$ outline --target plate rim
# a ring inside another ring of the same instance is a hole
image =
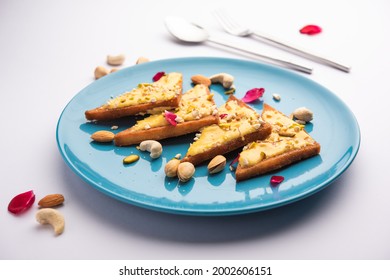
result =
[[[293,80],[298,79],[315,86],[324,90],[339,102],[347,111],[349,116],[352,118],[355,132],[357,137],[355,143],[351,144],[355,151],[347,160],[339,171],[319,184],[315,187],[295,195],[283,200],[274,201],[260,207],[237,207],[226,209],[207,209],[207,212],[203,209],[195,209],[186,210],[163,206],[153,203],[126,198],[110,190],[99,185],[93,180],[78,169],[68,156],[61,145],[61,141],[59,138],[59,132],[62,119],[67,109],[78,96],[81,93],[89,88],[94,86],[96,82],[103,81],[104,77],[87,85],[76,93],[70,100],[63,109],[58,119],[56,127],[56,138],[57,146],[64,161],[76,175],[82,179],[88,184],[99,191],[115,199],[123,202],[129,204],[155,211],[176,214],[195,216],[227,216],[257,212],[272,209],[293,203],[306,198],[322,190],[335,181],[348,169],[353,162],[359,152],[361,141],[361,134],[359,125],[355,115],[341,98],[327,88],[317,82],[296,73],[291,70],[284,69],[274,66],[255,61],[241,59],[221,57],[193,56],[195,57],[183,57],[169,58],[148,62],[152,64],[166,63],[200,60],[210,60],[257,65],[266,69],[270,69],[278,75],[281,73],[284,75],[292,76]],[[131,68],[143,67],[142,64],[122,68],[119,72]],[[104,180],[108,181],[106,177]]]

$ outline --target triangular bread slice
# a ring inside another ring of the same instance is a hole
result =
[[[272,133],[268,138],[262,141],[255,141],[245,146],[240,154],[236,171],[236,180],[240,181],[274,171],[307,158],[314,156],[320,153],[320,144],[315,141],[304,129],[303,125],[299,124],[292,119],[267,104],[264,104],[262,115],[264,120],[272,125]]]
[[[156,114],[145,118],[139,121],[132,127],[116,134],[114,141],[116,146],[124,146],[141,143],[144,140],[159,140],[182,135],[199,131],[199,129],[205,126],[218,123],[218,111],[213,98],[213,94],[209,90],[207,86],[199,84],[182,95],[179,105],[172,113],[175,114],[175,125],[170,124],[165,117],[165,113]]]
[[[190,146],[185,157],[181,160],[184,162],[190,162],[197,165],[218,155],[222,155],[234,150],[240,148],[249,143],[261,139],[265,139],[271,132],[271,125],[263,121],[258,113],[244,102],[231,95],[225,104],[218,109],[220,119],[219,124],[215,124],[202,128],[192,144]]]
[[[145,113],[149,110],[156,108],[176,108],[179,104],[180,99],[182,92],[182,74],[180,73],[173,72],[163,75],[157,82],[137,84],[139,85],[130,91],[124,93],[119,96],[107,101],[107,103],[97,108],[85,111],[85,116],[87,120],[109,120],[116,119],[121,117]]]

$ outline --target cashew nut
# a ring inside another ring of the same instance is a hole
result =
[[[95,79],[98,79],[108,74],[109,72],[109,70],[102,66],[97,66],[95,69],[94,73]]]
[[[224,88],[228,89],[232,87],[234,81],[234,77],[232,75],[225,73],[220,73],[218,74],[212,75],[212,76],[208,78],[210,79],[212,83],[221,83]]]
[[[136,64],[138,64],[145,63],[150,61],[148,58],[144,57],[139,57],[137,61],[136,60]]]
[[[108,55],[107,58],[107,64],[114,66],[118,66],[123,64],[125,60],[125,55],[121,54],[117,55],[114,56],[112,55]]]
[[[150,157],[154,159],[158,158],[161,154],[163,149],[162,150],[162,146],[158,141],[152,140],[145,140],[140,143],[139,149],[142,151],[146,151],[150,152]]]
[[[54,229],[55,235],[59,235],[64,231],[64,227],[65,223],[63,215],[57,210],[50,208],[43,208],[45,209],[40,209],[36,214],[36,220],[41,224],[50,224]]]

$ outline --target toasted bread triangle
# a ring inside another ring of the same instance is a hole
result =
[[[115,135],[115,145],[120,146],[124,146],[141,143],[144,140],[159,140],[195,132],[205,126],[218,123],[218,112],[213,97],[207,86],[199,84],[182,95],[179,105],[173,112],[176,116],[177,125],[170,124],[165,118],[164,113],[155,114],[137,122],[134,126]]]
[[[262,116],[264,120],[272,125],[272,133],[264,140],[256,141],[246,145],[240,154],[239,161],[236,171],[236,180],[241,181],[273,171],[305,159],[316,155],[320,153],[320,145],[304,130],[303,126],[297,123],[293,120],[267,104],[264,104]]]
[[[152,83],[142,83],[130,91],[126,92],[115,98],[108,100],[106,104],[91,110],[86,110],[85,115],[86,119],[91,120],[111,120],[126,116],[135,115],[146,112],[149,110],[156,108],[176,108],[179,104],[182,91],[182,74],[173,72],[166,74],[157,81]]]
[[[239,148],[251,142],[261,139],[265,139],[271,132],[271,126],[261,120],[261,118],[259,114],[244,102],[231,95],[225,104],[218,109],[220,118],[220,123],[204,127],[200,130],[200,134],[191,145],[182,161],[190,162],[196,165],[201,163],[218,155],[222,155]]]

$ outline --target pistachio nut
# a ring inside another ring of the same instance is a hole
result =
[[[195,168],[193,164],[189,162],[183,162],[178,165],[177,174],[178,177],[181,182],[186,182],[190,180],[194,174],[195,172]]]
[[[178,158],[174,158],[167,162],[167,164],[165,166],[164,171],[167,177],[176,177],[177,175],[178,167],[180,163],[180,160],[176,159]]]
[[[208,167],[208,171],[210,174],[214,174],[219,172],[223,170],[225,168],[226,164],[226,159],[225,157],[221,155],[218,155],[215,157],[209,162]]]
[[[135,162],[139,160],[139,156],[134,154],[130,155],[124,158],[123,161],[124,164],[129,164]]]

